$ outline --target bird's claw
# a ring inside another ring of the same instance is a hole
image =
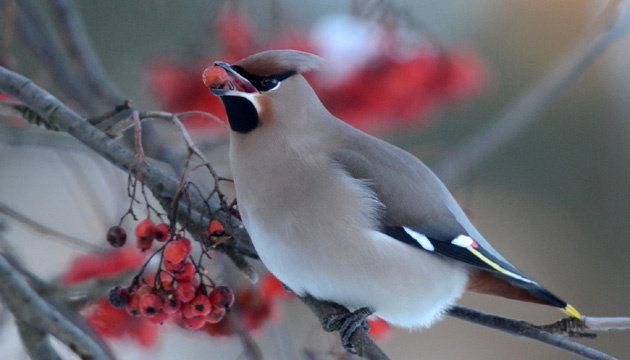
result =
[[[325,327],[327,331],[339,331],[342,345],[349,353],[356,354],[352,347],[350,340],[351,337],[357,329],[361,326],[365,331],[369,331],[370,327],[369,322],[368,324],[367,319],[374,311],[370,308],[364,307],[353,312],[329,315],[325,321]]]

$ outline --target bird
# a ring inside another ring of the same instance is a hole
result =
[[[473,225],[447,188],[425,164],[408,152],[353,127],[332,115],[321,102],[303,74],[315,70],[325,71],[327,61],[314,54],[286,49],[264,51],[247,57],[233,64],[217,61],[203,72],[203,82],[209,91],[220,98],[225,108],[229,125],[229,158],[240,215],[259,257],[268,270],[296,294],[342,305],[351,313],[332,316],[326,324],[341,320],[340,334],[343,346],[351,352],[350,338],[359,326],[366,326],[366,318],[373,313],[394,326],[411,329],[428,327],[441,317],[467,291],[554,306],[573,318],[582,318],[577,310],[516,268],[494,249]]]

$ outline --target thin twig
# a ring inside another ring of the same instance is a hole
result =
[[[548,70],[544,72],[536,82],[520,95],[501,113],[487,126],[472,136],[442,160],[435,168],[436,173],[446,184],[452,184],[508,143],[537,119],[536,115],[540,112],[565,89],[579,77],[588,66],[616,40],[626,33],[630,18],[630,0],[612,0],[593,23],[590,29],[578,41],[573,48],[568,51],[555,63]]]
[[[582,319],[568,318],[562,319],[554,323],[537,327],[548,332],[556,334],[562,334],[573,337],[594,337],[594,334],[588,334],[587,331],[615,331],[630,330],[630,317],[591,317],[583,316]]]
[[[84,250],[100,252],[102,248],[80,239],[60,232],[39,223],[14,210],[5,204],[0,203],[0,212],[8,216],[26,226],[42,234],[57,237],[62,241],[73,246],[75,246]]]

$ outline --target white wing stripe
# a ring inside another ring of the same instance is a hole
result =
[[[434,247],[427,237],[426,236],[422,234],[412,230],[406,227],[403,227],[403,228],[407,234],[417,241],[422,248],[428,251],[434,251]]]

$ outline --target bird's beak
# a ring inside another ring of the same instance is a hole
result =
[[[258,90],[245,78],[239,74],[227,63],[217,61],[211,66],[205,69],[202,76],[204,84],[212,93],[218,96],[233,95],[238,95],[238,93],[258,93]]]

